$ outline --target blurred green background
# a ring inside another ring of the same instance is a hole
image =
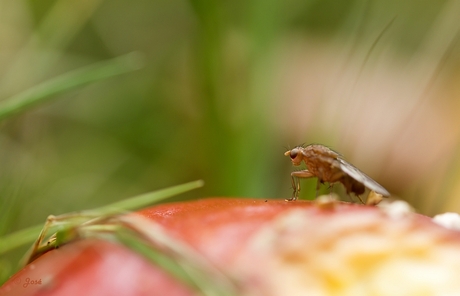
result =
[[[54,100],[34,105],[4,117],[0,127],[0,236],[46,221],[48,215],[92,208],[145,192],[199,179],[205,180],[205,187],[176,198],[187,199],[209,196],[234,196],[283,199],[291,195],[290,181],[291,163],[283,154],[289,146],[314,142],[328,145],[387,188],[397,198],[408,200],[419,212],[430,215],[447,211],[460,211],[460,111],[460,18],[460,2],[435,0],[313,1],[286,0],[209,1],[157,0],[110,1],[94,0],[44,0],[40,1],[4,0],[0,3],[0,98],[5,102],[26,91],[33,94],[37,85],[83,67],[103,62],[116,66],[117,57],[131,53],[123,70],[108,68],[106,75],[81,84],[71,76],[65,81],[78,85],[50,96]],[[0,258],[0,283],[9,276],[24,249]],[[302,184],[302,198],[314,198],[315,180],[304,180]]]

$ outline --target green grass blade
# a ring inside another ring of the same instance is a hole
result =
[[[135,235],[131,234],[125,230],[121,229],[116,235],[117,239],[123,244],[132,250],[140,254],[162,269],[164,270],[185,284],[191,287],[197,288],[193,281],[187,273],[180,267],[176,261],[169,257],[156,250],[151,246],[144,243],[137,237]]]
[[[38,235],[43,227],[43,224],[37,225],[13,233],[0,238],[0,255],[6,252],[14,249],[18,247],[32,242],[37,239]]]
[[[140,195],[130,198],[105,206],[99,208],[93,209],[84,213],[93,213],[97,215],[110,215],[115,214],[126,211],[130,211],[134,210],[139,209],[150,204],[156,203],[170,197],[195,189],[202,187],[205,183],[201,180],[198,180],[187,183]]]
[[[114,76],[140,69],[143,64],[142,59],[139,54],[134,52],[129,54],[81,68],[61,75],[57,77],[41,83],[29,89],[10,98],[0,102],[0,120],[24,111],[40,103],[43,103],[53,98],[53,96],[78,87]]]
[[[236,283],[225,273],[215,266],[208,259],[186,243],[171,236],[164,227],[143,217],[136,215],[126,215],[118,217],[118,221],[123,228],[116,232],[117,238],[130,248],[137,251],[144,256],[183,282],[188,284],[198,290],[200,295],[209,296],[227,296],[238,295]],[[130,241],[122,234],[128,234],[125,230],[129,230],[133,235]],[[141,241],[148,243],[149,248],[140,248]]]
[[[114,214],[126,211],[130,211],[142,208],[142,207],[159,202],[167,198],[204,186],[204,182],[200,180],[195,181],[179,185],[140,195],[102,207],[81,212],[80,215],[97,215],[101,216]],[[0,237],[0,255],[20,246],[30,243],[36,240],[44,224],[40,224],[29,228],[24,229],[8,235]],[[52,227],[49,232],[53,231]]]

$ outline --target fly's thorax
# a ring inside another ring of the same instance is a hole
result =
[[[320,157],[320,156],[325,157],[336,159],[340,155],[338,153],[334,151],[323,145],[317,144],[313,144],[309,145],[304,148],[304,152],[307,157],[311,157],[315,156]]]

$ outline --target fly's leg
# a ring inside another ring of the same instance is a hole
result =
[[[293,201],[297,200],[299,192],[300,192],[300,183],[297,178],[291,175],[291,186],[293,190],[293,192],[291,198],[287,199],[284,200],[286,201]]]
[[[297,200],[299,192],[300,192],[300,183],[298,179],[299,178],[307,178],[316,177],[310,171],[306,170],[302,170],[300,171],[296,171],[291,173],[291,185],[292,183],[293,192],[292,196],[290,199],[286,199],[286,201],[293,201]]]
[[[291,172],[291,186],[293,191],[292,194],[291,198],[287,199],[284,200],[286,201],[294,201],[298,199],[298,197],[300,190],[300,182],[296,176],[294,176]]]
[[[362,204],[365,204],[359,195],[356,195],[358,199],[359,199]]]
[[[330,189],[329,195],[332,196],[333,189],[334,183],[329,183],[329,191]]]
[[[316,194],[315,198],[317,198],[319,195],[320,186],[322,183],[322,182],[318,177],[317,179],[316,190]]]

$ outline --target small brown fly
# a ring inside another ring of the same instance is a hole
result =
[[[317,197],[320,184],[327,182],[332,186],[334,183],[339,182],[343,184],[346,190],[347,194],[354,193],[364,205],[364,201],[359,196],[365,192],[365,187],[383,196],[390,196],[389,192],[374,180],[362,172],[357,168],[343,159],[340,154],[320,144],[313,144],[305,146],[298,146],[284,153],[285,157],[289,155],[294,166],[299,166],[303,160],[309,169],[297,171],[291,173],[291,178],[293,190],[293,195],[288,201],[297,200],[300,189],[300,184],[298,178],[311,178],[316,177],[318,181],[316,191]]]

